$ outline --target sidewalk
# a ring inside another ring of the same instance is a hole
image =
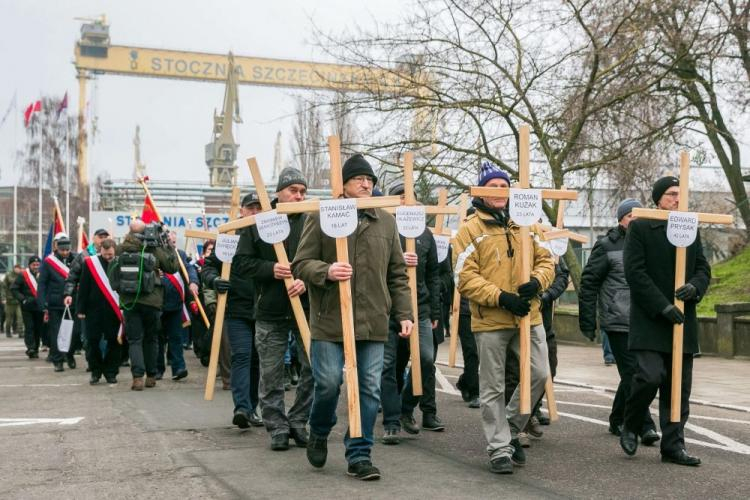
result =
[[[692,393],[691,402],[698,404],[703,404],[742,411],[750,413],[750,361],[734,360],[716,357],[704,356],[694,360]],[[559,384],[601,388],[615,393],[619,380],[615,365],[606,366],[603,361],[601,346],[586,346],[567,344],[558,344],[558,367],[555,382]],[[439,348],[437,363],[447,367],[449,350],[449,337]],[[457,367],[463,367],[462,353],[459,342],[456,360]]]

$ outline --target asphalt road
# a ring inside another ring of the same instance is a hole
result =
[[[190,353],[187,357],[190,376],[182,382],[163,381],[141,393],[130,392],[130,372],[121,373],[120,384],[89,386],[81,356],[78,369],[56,374],[44,360],[27,360],[20,339],[0,339],[0,498],[110,499],[129,498],[189,499],[196,498],[408,498],[747,498],[750,487],[750,413],[694,404],[687,434],[689,451],[703,459],[703,466],[692,468],[660,463],[658,448],[640,448],[635,458],[625,457],[615,438],[607,433],[607,417],[612,393],[559,384],[555,387],[561,416],[527,451],[527,465],[508,477],[489,474],[479,411],[467,408],[453,387],[458,371],[443,366],[438,403],[439,413],[448,428],[443,433],[425,432],[404,438],[399,446],[375,445],[372,458],[383,474],[381,481],[365,483],[346,477],[342,438],[346,417],[345,400],[339,407],[339,422],[329,442],[329,462],[323,470],[315,470],[307,463],[303,449],[294,448],[284,452],[271,452],[264,428],[241,431],[231,426],[232,403],[229,391],[218,391],[213,402],[203,401],[204,370]],[[382,425],[376,424],[376,436],[382,435]]]

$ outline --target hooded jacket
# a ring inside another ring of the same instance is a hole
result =
[[[135,303],[152,307],[157,309],[161,309],[163,304],[163,296],[164,292],[161,280],[157,277],[153,291],[147,294],[142,293],[137,296],[134,294],[120,294],[120,304],[128,306]],[[160,270],[164,273],[173,273],[178,272],[179,268],[174,251],[161,247],[146,247],[145,252],[153,254],[157,261],[155,272]],[[117,248],[117,253],[118,257],[126,252],[140,254],[143,248],[143,243],[132,233],[128,233],[123,241]],[[111,271],[113,266],[109,266]]]

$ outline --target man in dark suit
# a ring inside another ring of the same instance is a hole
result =
[[[634,430],[640,430],[645,412],[658,390],[660,426],[662,431],[661,450],[662,461],[694,466],[701,464],[700,459],[686,454],[684,438],[684,427],[689,414],[689,399],[691,392],[693,356],[698,350],[696,304],[705,294],[710,282],[711,271],[702,249],[700,233],[686,251],[686,284],[675,290],[675,271],[676,249],[667,239],[667,221],[638,219],[631,222],[627,233],[624,250],[624,267],[631,298],[629,348],[637,360],[637,368],[632,380],[631,391],[626,403],[624,425],[620,439],[621,446],[628,455],[635,455],[638,441]],[[681,418],[679,423],[670,423],[673,324],[684,324],[684,338],[682,367]],[[653,186],[652,199],[659,209],[671,211],[679,207],[679,179],[670,176],[659,179]],[[677,308],[673,303],[675,298],[684,301],[684,312]]]

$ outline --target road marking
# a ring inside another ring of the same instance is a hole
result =
[[[717,417],[698,415],[691,414],[689,419],[700,419],[723,422],[750,425],[750,420],[745,420]],[[611,410],[611,406],[601,405],[596,404],[575,402],[561,401],[557,401],[558,404],[564,404],[574,406],[597,408]],[[651,409],[651,413],[656,416],[658,416],[658,411]],[[556,389],[555,393],[559,393]]]
[[[457,395],[462,394],[450,383],[437,366],[435,366],[435,374],[436,382],[440,383],[440,388],[436,389],[448,394]]]
[[[42,424],[71,425],[77,424],[86,417],[73,417],[71,418],[0,418],[0,427],[18,426],[22,426]]]
[[[25,351],[27,347],[23,346],[0,346],[0,352],[9,352],[14,351],[12,352],[19,351]]]
[[[70,383],[66,384],[0,384],[0,388],[17,388],[38,387],[62,387],[75,386],[79,386],[84,385],[81,383]]]

